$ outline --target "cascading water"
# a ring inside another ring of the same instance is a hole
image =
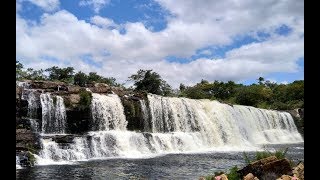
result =
[[[25,91],[27,97],[28,107],[28,111],[27,116],[30,122],[31,127],[34,132],[39,132],[40,130],[39,123],[37,122],[38,114],[37,116],[37,111],[40,105],[39,102],[39,96],[37,99],[36,92],[37,91],[30,89],[26,90]]]
[[[163,97],[158,95],[148,94],[148,103],[142,100],[140,102],[144,120],[144,132],[140,133],[126,130],[127,121],[126,121],[121,102],[118,96],[114,94],[110,95],[102,95],[93,93],[92,105],[93,129],[85,135],[73,138],[73,143],[61,145],[50,139],[42,139],[43,148],[38,159],[38,164],[46,164],[49,159],[50,163],[55,162],[83,160],[89,159],[113,157],[146,157],[166,153],[175,153],[207,151],[233,151],[256,150],[260,147],[259,144],[286,143],[295,143],[304,141],[295,126],[292,118],[289,113],[260,109],[252,107],[236,105],[232,106],[215,101],[205,100],[197,100],[182,98]]]
[[[16,156],[16,169],[22,169],[22,166],[20,164],[20,160],[19,156]]]
[[[103,95],[92,93],[92,101],[91,108],[93,120],[92,127],[94,128],[91,130],[101,130],[99,131],[108,130],[125,130],[127,125],[127,122],[124,114],[124,110],[119,97],[115,94]]]
[[[42,110],[42,125],[41,129],[42,133],[47,134],[60,134],[65,133],[66,116],[66,112],[64,104],[63,98],[59,96],[51,97],[50,93],[43,93],[40,95],[40,99]]]
[[[149,122],[149,112],[146,105],[146,101],[144,100],[143,100],[138,101],[140,102],[142,114],[143,114],[144,130],[145,131],[149,131],[150,127]]]

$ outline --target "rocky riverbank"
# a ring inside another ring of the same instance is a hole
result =
[[[239,170],[235,172],[231,172],[230,174],[226,174],[222,172],[216,175],[204,177],[200,177],[199,180],[206,180],[210,179],[215,180],[235,180],[239,179],[246,180],[284,180],[304,180],[304,164],[301,162],[294,166],[292,166],[291,162],[286,158],[278,158],[275,156],[271,156],[257,161],[252,162],[246,166]]]

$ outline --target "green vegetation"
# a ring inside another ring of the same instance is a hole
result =
[[[141,70],[141,69],[136,73],[138,74],[134,74],[129,77],[129,80],[134,82],[135,88],[135,90],[140,91],[144,91],[155,94],[166,96],[170,95],[172,90],[171,87],[167,82],[163,80],[159,74],[155,72],[152,72],[152,70]]]
[[[27,156],[31,166],[33,166],[35,164],[36,160],[36,159],[33,154],[29,151],[28,152]]]
[[[288,150],[288,146],[287,148],[283,149],[276,150],[275,152],[271,152],[265,149],[264,151],[257,151],[255,154],[253,159],[250,159],[247,153],[243,151],[243,155],[246,165],[250,164],[252,162],[257,161],[271,156],[275,156],[278,158],[276,159],[281,159],[286,158],[286,154]],[[240,169],[236,166],[235,166],[230,169],[228,174],[226,174],[229,180],[237,180],[241,179],[240,176],[240,175],[237,171]],[[214,177],[225,173],[222,171],[218,171],[214,173],[214,176],[211,175],[205,176],[205,179],[214,179]],[[289,159],[289,161],[292,168],[294,166],[294,162],[293,161]]]
[[[60,68],[56,66],[54,66],[45,70],[45,71],[41,69],[39,70],[34,70],[31,68],[24,70],[24,66],[18,61],[16,61],[16,79],[19,80],[41,80],[46,81],[44,80],[57,81],[64,82],[70,84],[78,85],[82,87],[84,87],[88,84],[93,83],[105,83],[111,86],[121,86],[123,85],[117,83],[115,78],[111,77],[107,78],[99,75],[95,72],[90,72],[88,75],[80,71],[75,74],[74,69],[73,67]],[[43,73],[46,72],[49,74],[48,76]]]
[[[85,87],[88,82],[88,76],[84,73],[80,71],[79,72],[75,74],[74,79],[74,84],[77,85],[82,86],[80,87]]]
[[[237,172],[239,170],[237,166],[235,166],[231,168],[229,173],[227,174],[228,180],[237,180],[241,179],[240,176]]]
[[[232,81],[225,82],[215,81],[211,83],[205,80],[203,80],[199,83],[193,86],[188,87],[180,83],[180,90],[177,96],[190,98],[195,99],[215,99],[225,103],[245,105],[261,108],[267,109],[286,110],[304,107],[304,80],[295,81],[291,83],[286,85],[282,84],[271,83],[270,81],[266,81],[260,76],[258,84],[249,85],[237,84]]]
[[[243,152],[244,159],[247,164],[252,163],[250,162],[258,161],[258,160],[272,156],[276,156],[278,159],[282,159],[286,157],[286,154],[288,150],[288,146],[287,148],[283,149],[276,150],[275,152],[271,152],[267,150],[261,151],[257,151],[255,155],[254,159],[250,159],[247,154],[246,152]]]
[[[80,95],[79,108],[84,109],[89,108],[91,103],[92,97],[92,96],[91,92],[84,90],[80,90],[80,94],[79,92]]]
[[[52,67],[45,70],[45,71],[49,72],[49,80],[54,81],[60,81],[68,83],[72,83],[73,81],[74,68],[72,67],[62,68],[56,67],[58,66],[54,66]]]
[[[256,83],[249,85],[238,84],[232,81],[225,82],[217,81],[210,82],[206,80],[202,80],[193,86],[187,86],[183,84],[180,84],[179,89],[175,90],[164,80],[162,79],[160,75],[152,70],[143,70],[141,69],[127,79],[134,83],[134,87],[128,88],[137,91],[151,93],[166,96],[174,96],[185,97],[193,99],[206,99],[217,100],[224,103],[246,105],[267,109],[286,110],[300,108],[304,108],[304,80],[298,80],[288,84],[277,84],[264,79],[263,77],[259,77]],[[74,74],[74,67],[61,68],[54,66],[45,70],[49,75],[47,76],[43,74],[43,70],[34,70],[31,68],[23,71],[23,65],[18,61],[16,61],[16,78],[19,80],[27,79],[32,80],[43,80],[60,81],[77,85],[82,87],[86,87],[90,84],[97,83],[105,83],[111,86],[120,86],[124,89],[123,85],[117,83],[115,78],[111,77],[107,78],[99,75],[95,72],[90,72],[88,75],[80,71]]]

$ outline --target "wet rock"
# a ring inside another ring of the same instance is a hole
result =
[[[89,108],[80,109],[78,108],[74,108],[70,109],[67,109],[66,113],[67,119],[67,133],[82,134],[88,131],[89,129],[90,122],[92,122],[91,109]]]
[[[57,143],[65,143],[63,144],[73,143],[73,138],[74,140],[75,135],[59,135],[51,137],[53,141],[55,141]]]
[[[16,129],[16,150],[25,150],[36,151],[40,149],[39,135],[35,133],[30,130],[26,129]]]

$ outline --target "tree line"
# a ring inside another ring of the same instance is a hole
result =
[[[217,100],[224,103],[245,105],[268,109],[273,109],[284,110],[304,107],[304,80],[298,80],[288,84],[279,84],[267,80],[265,81],[263,77],[259,77],[256,83],[249,85],[245,85],[231,81],[226,82],[218,81],[210,82],[206,80],[202,80],[198,83],[192,86],[187,86],[181,83],[178,89],[173,89],[166,81],[162,79],[160,75],[152,70],[144,70],[140,69],[140,70],[128,77],[128,81],[133,82],[133,87],[126,88],[135,91],[141,91],[166,96],[184,97],[194,99],[206,99]],[[88,74],[80,71],[75,73],[73,67],[61,68],[56,66],[43,70],[35,70],[31,68],[24,70],[23,65],[18,61],[16,61],[16,79],[21,80],[25,79],[32,80],[41,80],[60,81],[84,87],[91,83],[105,83],[111,86],[120,86],[124,88],[123,84],[117,83],[115,77],[103,77],[95,72],[91,72]],[[43,74],[47,71],[47,75]]]

